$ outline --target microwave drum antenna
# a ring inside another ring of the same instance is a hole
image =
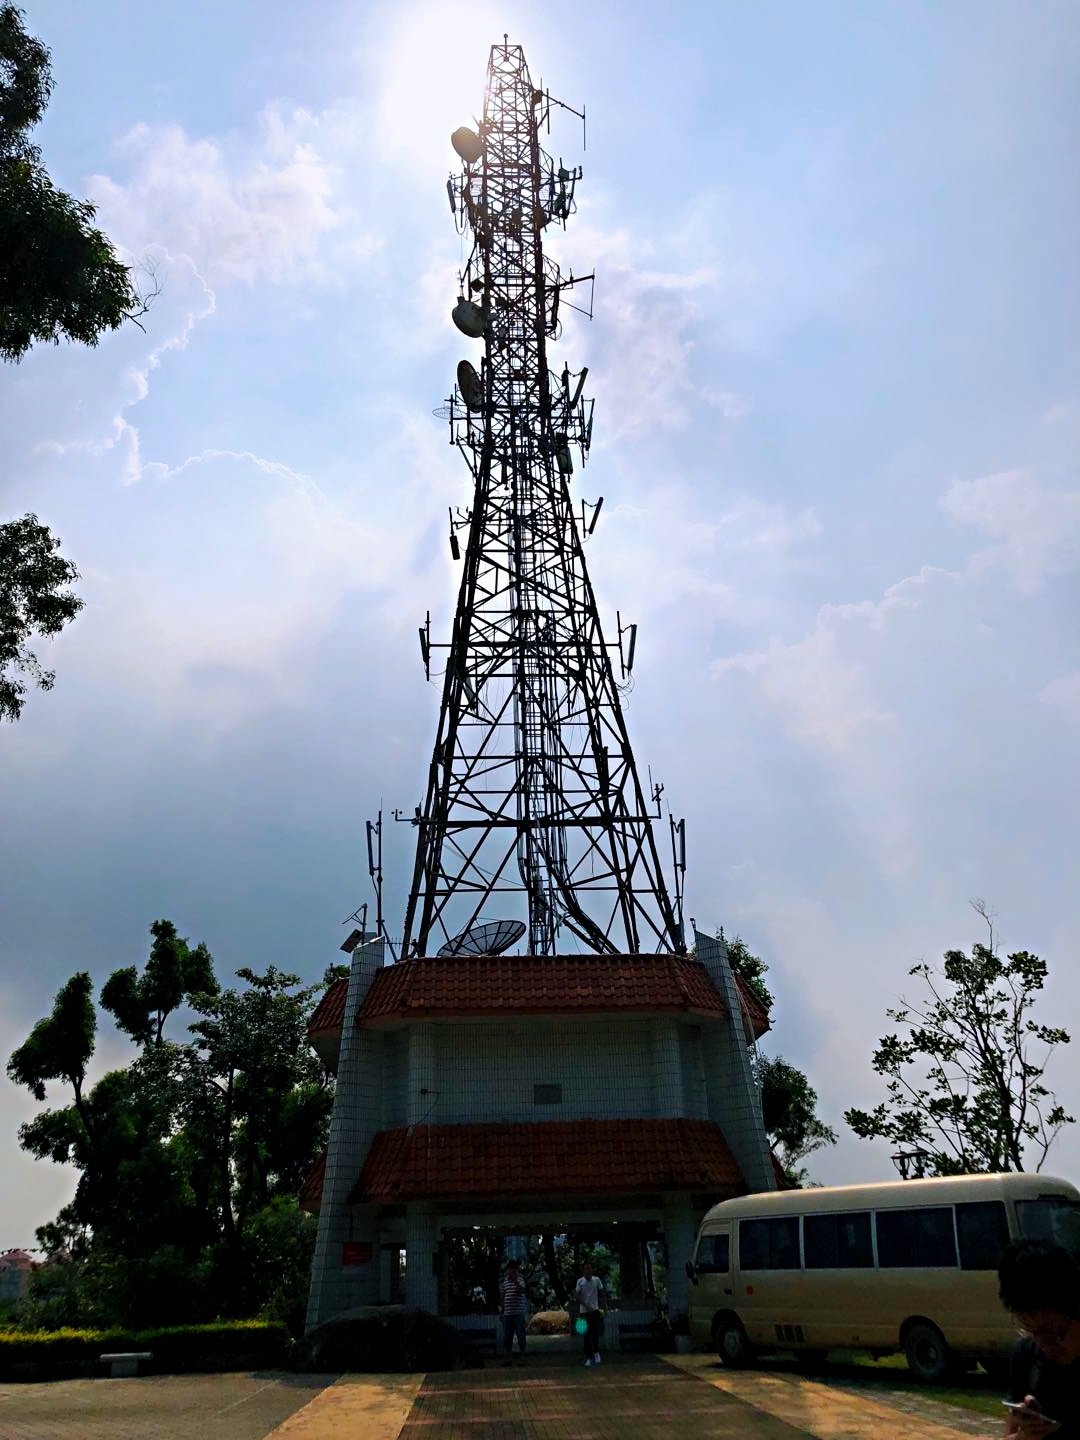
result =
[[[469,338],[481,338],[485,331],[487,320],[484,310],[474,302],[460,297],[452,312],[452,319],[459,330]]]
[[[482,382],[478,373],[475,368],[470,362],[463,360],[458,365],[456,375],[458,386],[467,409],[471,411],[478,411],[482,409],[484,395]]]
[[[468,165],[472,165],[478,162],[483,154],[483,143],[479,135],[469,127],[463,126],[455,130],[451,136],[451,143],[459,157]]]

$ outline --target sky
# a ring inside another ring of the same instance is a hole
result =
[[[154,264],[165,284],[141,331],[130,324],[92,348],[40,348],[0,374],[0,515],[38,513],[80,568],[85,611],[38,655],[58,677],[0,737],[0,1051],[6,1061],[70,974],[144,962],[150,923],[163,915],[214,952],[221,975],[273,963],[314,981],[338,957],[344,918],[369,898],[363,823],[385,805],[388,928],[400,927],[414,834],[388,816],[421,800],[439,696],[424,680],[415,633],[426,613],[447,634],[458,571],[446,544],[446,506],[468,503],[467,471],[434,415],[468,346],[449,321],[462,254],[445,198],[452,130],[480,113],[488,47],[505,33],[524,45],[534,76],[587,115],[587,151],[569,123],[549,143],[586,170],[559,259],[597,274],[594,323],[570,326],[551,363],[587,364],[597,409],[592,454],[575,493],[606,504],[586,555],[609,634],[616,610],[640,627],[628,721],[640,769],[650,767],[688,833],[687,913],[739,936],[769,964],[775,1026],[764,1047],[806,1070],[841,1141],[810,1166],[826,1184],[892,1176],[889,1146],[855,1140],[841,1114],[882,1098],[869,1058],[914,965],[986,936],[971,899],[991,906],[1003,950],[1034,950],[1050,965],[1042,1018],[1079,1031],[1080,431],[1080,8],[1066,0],[774,3],[429,4],[194,0],[153,14],[127,0],[26,0],[28,26],[52,47],[55,93],[37,137],[56,183],[87,198],[126,259]],[[15,1138],[35,1102],[0,1078],[0,1249],[25,1243],[73,1192],[73,1173],[28,1159]],[[1077,1057],[1062,1049],[1047,1074],[1063,1103],[1080,1114]],[[1045,1169],[1080,1182],[1080,1136],[1066,1134]],[[93,1073],[126,1061],[128,1051],[103,1025]]]

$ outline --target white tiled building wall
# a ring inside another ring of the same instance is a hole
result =
[[[706,1055],[733,1044],[733,1027],[690,1023],[668,1015],[651,1017],[599,1018],[461,1023],[421,1022],[382,1034],[378,1129],[415,1125],[537,1121],[587,1118],[680,1117],[721,1120],[709,1107],[710,1084],[706,1075]],[[533,1094],[535,1085],[560,1085],[561,1101],[538,1103]]]
[[[664,1116],[685,1114],[678,1028],[670,1017],[617,1019],[571,1019],[534,1022],[415,1026],[411,1030],[429,1030],[434,1041],[433,1068],[429,1069],[415,1035],[407,1105],[394,1085],[396,1123],[454,1124]],[[561,1101],[537,1104],[534,1089],[537,1085],[561,1087]]]

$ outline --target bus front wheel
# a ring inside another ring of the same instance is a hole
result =
[[[917,1322],[908,1328],[904,1338],[904,1349],[909,1368],[918,1380],[924,1383],[939,1383],[949,1377],[955,1370],[955,1359],[944,1338],[936,1327],[928,1322]]]
[[[719,1316],[714,1323],[713,1330],[714,1345],[718,1356],[724,1365],[729,1368],[744,1368],[754,1363],[755,1352],[738,1317],[733,1315]]]

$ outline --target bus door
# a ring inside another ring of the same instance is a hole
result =
[[[691,1301],[695,1319],[705,1337],[709,1338],[713,1319],[718,1311],[733,1308],[733,1284],[731,1246],[731,1222],[722,1222],[700,1235],[694,1261],[695,1285],[692,1290]]]

